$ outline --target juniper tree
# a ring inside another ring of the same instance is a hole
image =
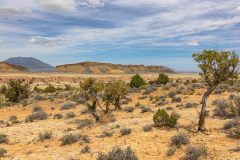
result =
[[[199,63],[199,67],[201,71],[201,73],[200,74],[207,85],[208,86],[202,97],[202,107],[199,118],[198,126],[198,130],[200,131],[204,131],[205,129],[206,106],[206,102],[209,96],[211,95],[218,85],[230,79],[236,79],[237,77],[237,73],[239,62],[238,54],[234,52],[228,51],[205,50],[204,50],[200,53],[194,53],[193,56],[194,60]]]

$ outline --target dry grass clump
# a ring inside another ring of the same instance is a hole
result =
[[[106,154],[103,153],[99,153],[97,159],[98,160],[138,160],[138,158],[129,146],[127,149],[123,149],[119,147],[114,147],[111,151]]]

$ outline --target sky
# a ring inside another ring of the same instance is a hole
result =
[[[204,49],[228,50],[240,52],[240,0],[0,0],[0,60],[18,56],[27,57],[34,57],[53,65],[92,61],[128,64],[163,65],[174,69],[178,71],[193,71],[197,70],[197,64],[193,62],[192,53],[199,52]]]

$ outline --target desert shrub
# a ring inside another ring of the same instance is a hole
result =
[[[34,106],[32,110],[32,112],[38,112],[43,111],[42,107],[38,106]]]
[[[126,107],[125,106],[124,111],[128,112],[132,112],[136,109],[133,107]]]
[[[102,135],[104,136],[102,137],[112,137],[114,132],[112,131],[105,131],[107,130],[103,131]]]
[[[207,151],[207,147],[205,146],[192,146],[188,147],[186,151],[185,158],[187,160],[197,160],[201,157],[206,157],[208,153]]]
[[[185,145],[189,143],[189,139],[187,135],[183,133],[180,133],[172,137],[171,138],[171,144],[176,146],[177,147],[182,147],[180,146]]]
[[[146,132],[147,132],[152,130],[152,125],[146,125],[143,127],[143,131]]]
[[[55,113],[57,114],[54,114],[53,119],[62,119],[63,117],[63,115],[59,113]]]
[[[60,142],[61,140],[61,145],[66,145],[75,143],[79,141],[80,139],[80,135],[78,134],[69,133],[71,134],[66,134],[61,137]]]
[[[86,146],[81,149],[81,153],[85,154],[86,153],[90,153],[91,151],[91,149],[88,145]]]
[[[176,96],[176,92],[174,91],[172,91],[168,93],[168,95],[171,99],[172,98]]]
[[[65,118],[69,119],[72,118],[76,117],[76,114],[73,112],[68,112],[65,114]]]
[[[38,112],[34,112],[26,117],[25,120],[25,122],[32,122],[36,120],[44,120],[48,118],[48,114],[44,111],[36,111]]]
[[[77,129],[81,129],[85,127],[90,126],[93,124],[92,120],[88,119],[86,119],[78,121],[77,128]]]
[[[39,141],[40,140],[41,141],[48,140],[52,138],[52,132],[50,131],[45,131],[38,134]]]
[[[140,109],[141,109],[141,113],[150,112],[152,111],[150,108],[145,106],[141,106]]]
[[[109,154],[99,153],[97,159],[98,160],[138,160],[137,156],[135,154],[129,146],[127,149],[123,149],[119,147],[115,147],[109,152],[107,153]]]
[[[166,75],[162,73],[161,75],[160,73],[156,81],[154,82],[157,84],[165,84],[169,83],[170,80],[169,79],[168,75]]]
[[[214,101],[213,100],[213,105],[215,105],[214,114],[216,116],[225,118],[229,118],[239,116],[240,114],[239,98],[236,98],[235,96],[234,100],[227,101],[227,100],[222,99],[218,99]]]
[[[145,95],[142,96],[141,96],[137,99],[147,99],[149,97]]]
[[[45,97],[40,95],[36,95],[34,98],[34,100],[41,101],[45,100],[46,98]]]
[[[177,147],[175,146],[170,146],[168,150],[167,151],[166,155],[170,157],[174,155],[177,150]]]
[[[120,131],[120,135],[123,136],[131,134],[132,130],[131,128],[122,128]]]
[[[153,92],[157,90],[157,87],[151,85],[147,87],[143,93],[144,95],[148,95]]]
[[[13,115],[9,117],[9,121],[13,123],[18,123],[19,122],[17,116]]]
[[[64,103],[61,107],[60,110],[67,110],[74,109],[76,106],[76,104],[71,102],[66,102],[68,103]]]
[[[44,90],[44,92],[48,93],[52,93],[56,92],[57,89],[52,85],[50,83]]]
[[[231,120],[230,120],[224,124],[224,129],[230,129],[234,127],[238,127],[239,126],[240,128],[240,118],[235,119]]]
[[[192,108],[197,106],[199,104],[192,102],[188,102],[185,104],[185,108]]]
[[[36,92],[43,92],[43,90],[37,86],[34,86],[33,90]]]
[[[6,97],[8,102],[11,102],[16,103],[20,102],[25,99],[29,97],[30,93],[30,87],[29,87],[32,82],[26,82],[23,80],[10,80],[6,86],[5,85],[1,87],[1,93]]]
[[[228,134],[229,137],[233,138],[240,139],[240,127],[236,127],[236,128],[231,129]]]
[[[153,117],[153,120],[156,127],[160,127],[164,126],[173,127],[177,124],[178,116],[177,116],[174,114],[169,115],[164,109],[159,109],[155,114]]]
[[[75,89],[74,87],[68,84],[65,84],[65,89],[63,90],[70,91],[71,91]]]
[[[0,144],[4,143],[8,143],[8,139],[7,135],[3,134],[0,134]]]
[[[3,148],[0,148],[0,158],[3,157],[4,157],[4,156],[7,152],[8,151]]]
[[[182,101],[181,97],[174,96],[172,99],[172,102],[181,102]]]
[[[166,110],[173,110],[173,107],[169,106],[168,107],[167,105]]]
[[[145,83],[142,77],[138,74],[137,74],[133,76],[130,82],[130,87],[132,88],[136,87],[134,88],[138,88],[144,85],[145,85]]]

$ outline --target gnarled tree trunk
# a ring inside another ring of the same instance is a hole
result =
[[[115,110],[121,110],[120,98],[117,98],[115,101]]]
[[[202,101],[202,107],[199,119],[198,126],[198,130],[200,131],[204,131],[206,129],[205,126],[205,119],[207,114],[206,109],[206,103],[208,98],[214,90],[214,89],[215,88],[211,87],[203,94]]]

